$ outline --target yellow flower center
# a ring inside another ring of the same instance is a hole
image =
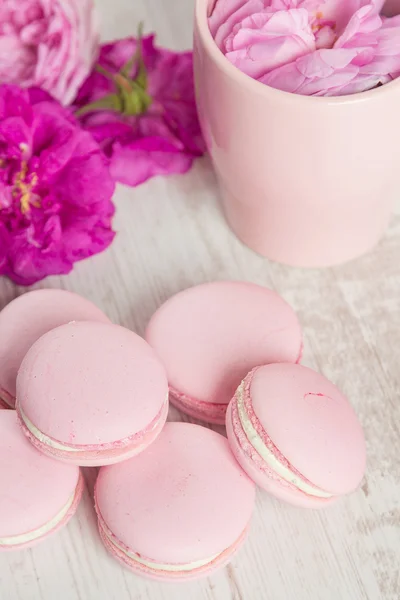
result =
[[[21,169],[17,174],[14,181],[13,196],[15,198],[19,196],[20,208],[22,214],[26,214],[30,210],[31,206],[38,208],[40,207],[40,202],[37,197],[34,196],[32,192],[33,188],[38,184],[38,177],[36,173],[31,174],[28,181],[26,180],[28,172],[28,165],[26,161],[22,161]]]

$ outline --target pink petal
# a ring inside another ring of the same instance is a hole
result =
[[[245,18],[257,13],[263,12],[264,10],[268,10],[268,0],[248,0],[244,3],[241,2],[236,10],[232,13],[224,20],[220,24],[215,32],[214,39],[219,48],[222,49],[224,42],[233,30],[234,26],[242,22]],[[238,4],[236,1],[234,5]]]
[[[226,40],[226,46],[231,49],[226,54],[226,58],[241,70],[252,77],[258,78],[270,70],[315,50],[315,40],[309,23],[307,10],[302,9],[273,13],[258,13],[247,18],[240,24],[235,27],[232,33]]]
[[[298,59],[271,72],[259,80],[268,85],[286,91],[306,95],[327,95],[332,87],[337,89],[348,84],[358,75],[359,67],[352,65],[352,61],[357,54],[355,50],[332,50],[322,49]]]
[[[376,33],[382,25],[382,21],[371,6],[365,6],[357,11],[351,18],[342,34],[335,43],[335,48],[350,47],[359,47],[375,41],[376,39]]]
[[[117,142],[114,145],[110,171],[114,179],[124,184],[131,186],[136,186],[157,175],[166,175],[178,173],[185,173],[191,166],[194,158],[182,152],[162,138],[145,138],[124,146]]]
[[[217,0],[215,4],[211,14],[208,20],[211,33],[214,38],[219,27],[229,19],[232,15],[234,13],[245,4],[249,0]]]

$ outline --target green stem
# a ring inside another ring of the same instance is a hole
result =
[[[97,101],[88,104],[84,106],[75,112],[75,116],[79,117],[91,112],[99,110],[111,110],[115,112],[122,112],[123,108],[122,103],[120,97],[116,94],[111,94]]]

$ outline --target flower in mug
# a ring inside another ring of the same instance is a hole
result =
[[[379,15],[383,0],[218,0],[209,20],[210,29],[217,44],[229,60],[242,71],[268,85],[282,90],[309,95],[336,95],[356,93],[384,84],[396,77],[399,70],[400,51],[399,47],[400,33],[398,20],[383,20]]]
[[[90,134],[80,128],[70,113],[44,91],[34,88],[27,90],[4,84],[0,86],[0,275],[6,275],[19,284],[29,285],[51,274],[61,274],[70,272],[74,262],[100,252],[110,244],[114,236],[111,225],[114,208],[111,200],[114,188],[105,156]]]
[[[347,95],[365,91],[387,83],[400,75],[400,17],[386,20],[382,23],[380,17],[369,12],[369,7],[364,7],[353,16],[343,34],[338,39],[333,49],[321,49],[274,70],[259,79],[264,83],[279,89],[304,95],[329,96]]]
[[[195,102],[191,52],[177,53],[155,47],[153,35],[142,38],[140,34],[137,39],[131,37],[102,46],[98,66],[83,85],[75,102],[77,114],[85,128],[89,130],[100,144],[110,161],[110,171],[115,180],[128,185],[137,186],[155,175],[187,172],[195,158],[202,155],[205,149],[199,125]]]
[[[48,91],[63,104],[67,105],[73,100],[80,86],[91,70],[97,57],[99,40],[93,0],[0,0],[0,82],[15,84],[25,87],[38,86]]]

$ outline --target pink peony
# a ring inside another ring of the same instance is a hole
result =
[[[0,0],[0,82],[15,84],[23,87],[38,86],[48,91],[64,105],[70,104],[80,86],[91,70],[98,53],[98,35],[93,0]]]
[[[106,158],[90,134],[79,127],[70,113],[50,97],[47,93],[35,88],[24,90],[16,86],[0,85],[0,274],[8,276],[18,284],[29,285],[51,274],[66,274],[72,269],[73,263],[104,250],[113,240],[114,234],[111,228],[111,221],[114,209],[111,199],[115,187],[109,173]]]
[[[83,85],[75,102],[83,126],[91,132],[110,159],[110,171],[115,180],[135,187],[155,175],[187,172],[195,158],[203,154],[204,148],[195,103],[191,52],[176,53],[154,46],[154,35],[140,40],[129,38],[105,45],[101,49],[99,65]]]
[[[361,92],[386,83],[398,76],[400,69],[400,18],[385,19],[378,16],[384,0],[218,0],[209,19],[210,29],[217,44],[230,62],[247,74],[270,86],[286,91],[307,95],[341,95]]]

